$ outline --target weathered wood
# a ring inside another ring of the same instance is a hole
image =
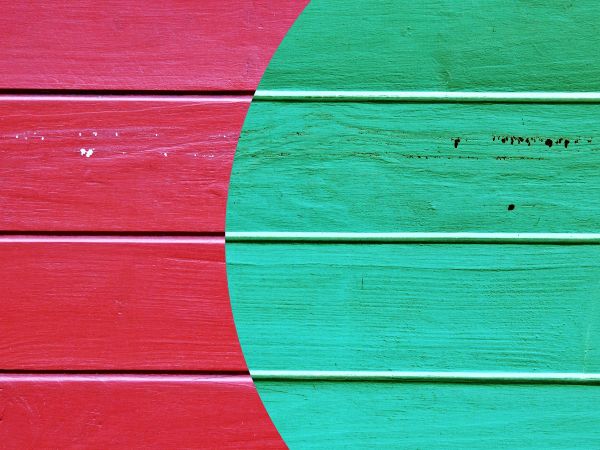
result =
[[[508,448],[531,449],[587,449],[600,447],[600,412],[597,405],[600,400],[600,389],[588,386],[490,385],[399,383],[306,383],[260,382],[258,386],[275,424],[290,448],[338,448],[473,449]]]
[[[263,407],[250,378],[246,376],[150,375],[9,375],[0,375],[0,409],[2,416],[0,439],[4,448],[11,449],[38,448],[117,448],[172,449],[176,448],[237,449],[241,448],[272,449],[285,448]]]
[[[0,304],[2,313],[0,317],[0,367],[4,370],[159,370],[238,371],[246,369],[233,322],[228,295],[222,238],[131,238],[5,237],[0,240]]]
[[[600,372],[600,289],[599,246],[491,245],[427,245],[227,244],[229,284],[234,314],[246,360],[252,370],[359,370]]]
[[[594,0],[573,1],[567,0],[545,1],[537,0],[517,3],[500,0],[486,0],[477,2],[446,0],[427,0],[418,2],[388,1],[369,2],[340,0],[313,1],[299,18],[274,57],[261,83],[261,89],[339,89],[374,90],[561,91],[600,91],[600,5]]]
[[[229,199],[227,228],[238,241],[228,244],[229,281],[238,331],[251,370],[263,379],[257,384],[266,406],[290,448],[594,448],[600,446],[598,402],[600,366],[598,245],[559,245],[558,236],[578,236],[579,243],[597,241],[600,220],[598,93],[600,89],[600,8],[595,1],[459,2],[448,0],[358,2],[314,0],[306,9],[276,54],[259,87],[261,101],[252,105],[235,161]],[[394,233],[404,236],[413,233],[507,234],[493,242],[473,239],[468,246],[456,239],[421,245],[407,239],[393,245],[360,240],[359,233]],[[352,233],[353,245],[332,243],[343,232]],[[537,233],[538,240],[526,240],[518,233]],[[312,231],[319,242],[299,243],[295,238],[308,241]],[[447,104],[448,92],[464,92]],[[594,386],[571,385],[585,380]]]
[[[253,103],[241,137],[232,174],[227,226],[229,231],[436,232],[588,232],[600,229],[600,185],[597,181],[600,168],[600,127],[597,120],[600,105],[432,104],[389,103],[261,102]]]
[[[20,97],[4,96],[0,100],[0,230],[61,231],[223,231],[229,174],[238,137],[250,100],[247,96],[142,97],[44,96]]]
[[[1,0],[2,16],[0,30],[0,89],[176,90],[201,91],[254,90],[272,54],[308,0],[276,1],[204,0],[200,2],[160,2],[142,3],[125,0],[96,1],[85,0],[75,3],[63,0],[49,0],[42,3]]]

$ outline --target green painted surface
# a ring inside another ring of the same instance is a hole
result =
[[[253,102],[245,125],[233,168],[227,226],[229,231],[313,231],[386,232],[418,231],[555,232],[587,232],[600,230],[600,113],[600,105],[430,104],[264,102]]]
[[[600,389],[592,386],[496,385],[397,383],[272,383],[258,383],[263,400],[291,449],[329,449],[346,448],[369,449],[486,449],[600,449]]]
[[[434,103],[381,102],[253,101],[234,161],[227,215],[228,232],[401,232],[600,233],[600,104]],[[515,245],[507,239],[501,244],[435,244],[231,243],[227,244],[228,276],[234,314],[244,352],[251,370],[467,371],[519,374],[561,372],[600,373],[600,270],[598,245]],[[488,0],[474,1],[428,0],[422,2],[384,1],[313,0],[282,44],[263,78],[260,89],[391,91],[600,91],[600,5],[595,1]],[[258,382],[258,387],[269,413],[291,448],[600,448],[600,386],[532,383],[445,384],[440,376],[436,382]]]
[[[273,370],[399,370],[600,372],[600,246],[490,245],[394,245],[228,244],[228,258],[231,296],[234,300],[236,322],[243,325],[240,336],[245,355],[252,369]]]
[[[368,1],[346,0],[313,0],[292,28],[271,63],[261,83],[261,89],[316,89],[390,90],[565,91],[600,91],[600,8],[596,0],[429,0],[415,1],[393,0]]]

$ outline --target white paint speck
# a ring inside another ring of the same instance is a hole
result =
[[[94,152],[94,149],[92,148],[86,150],[85,148],[81,148],[80,151],[81,156],[84,156],[88,158],[92,156]]]
[[[94,135],[92,136],[97,137],[97,132],[96,133],[95,131],[91,133]]]
[[[19,135],[16,135],[16,139],[19,139]]]
[[[81,148],[80,151],[81,156],[85,156],[86,153],[86,149],[85,148]]]
[[[155,137],[158,137],[158,134],[155,134]]]
[[[119,136],[118,132],[115,132],[115,136],[118,137]]]
[[[82,135],[82,133],[80,132],[78,134],[80,138]]]
[[[41,140],[44,141],[45,137],[43,136],[42,135]]]
[[[163,153],[164,157],[167,157],[169,155],[166,153],[167,152]]]

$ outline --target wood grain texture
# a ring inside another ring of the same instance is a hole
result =
[[[0,429],[0,439],[4,449],[45,448],[78,449],[82,448],[155,449],[217,449],[257,448],[280,449],[285,448],[264,410],[249,376],[220,376],[102,375],[0,375],[0,408],[2,412],[2,425]]]
[[[600,105],[434,104],[386,103],[260,102],[252,104],[241,138],[233,170],[227,226],[229,231],[440,232],[588,232],[600,229],[600,184],[596,181],[600,167],[600,130],[597,119]]]
[[[195,91],[254,90],[272,54],[308,0],[255,1],[243,0],[166,1],[143,4],[126,0],[111,0],[100,3],[90,0],[75,3],[62,0],[47,0],[44,4],[3,0],[0,4],[2,15],[0,30],[0,89],[182,90]]]
[[[41,96],[25,97],[5,96],[0,100],[0,229],[23,231],[188,231],[222,232],[224,228],[225,210],[230,169],[238,137],[250,100],[246,96],[144,97],[69,97]]]
[[[311,2],[297,22],[274,57],[261,83],[263,89],[345,89],[368,90],[566,91],[600,91],[600,60],[597,49],[600,45],[600,6],[593,0],[573,1],[567,0],[546,1],[537,0],[515,3],[498,0],[468,1],[428,0],[415,3],[390,0],[366,3],[361,1],[334,0]]]
[[[427,245],[227,244],[231,298],[244,354],[251,370],[374,370],[600,372],[600,269],[596,263],[600,255],[600,246],[490,245]]]
[[[492,448],[531,449],[592,449],[600,446],[600,414],[597,405],[600,400],[600,390],[590,386],[489,385],[397,383],[261,383],[258,387],[273,419],[286,443],[293,449],[329,448],[486,449]]]
[[[227,289],[223,239],[219,238],[107,238],[5,237],[0,240],[0,301],[2,312],[0,319],[0,367],[4,370],[157,370],[242,371],[246,369],[233,322]]]
[[[310,233],[508,233],[513,237],[520,233],[597,233],[599,208],[598,104],[557,105],[551,98],[555,93],[600,92],[599,24],[600,8],[595,1],[531,0],[521,2],[428,0],[424,2],[313,0],[283,42],[260,83],[259,101],[252,104],[236,156],[228,206],[227,231],[256,238],[278,232],[296,234],[285,242],[228,242],[228,273],[236,323],[251,372],[262,377],[256,385],[271,416],[290,448],[540,448],[600,448],[598,386],[569,386],[589,374],[596,379],[600,364],[598,245],[551,245],[507,238],[491,246],[489,242],[417,245],[406,240],[390,245],[357,239],[351,245],[328,241],[298,243]],[[367,102],[375,90],[380,100],[392,91],[418,92],[419,98]],[[480,104],[440,103],[446,92],[467,91],[463,98]],[[363,102],[332,103],[341,90],[349,90]],[[500,103],[501,93],[513,94],[507,103]],[[391,371],[402,376],[381,383]],[[537,96],[533,104],[514,103]],[[437,91],[437,100],[421,93]],[[323,98],[314,91],[330,91]]]

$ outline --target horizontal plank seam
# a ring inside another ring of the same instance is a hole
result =
[[[142,236],[112,235],[43,235],[0,235],[0,244],[29,243],[46,243],[50,244],[67,243],[100,244],[213,244],[224,245],[225,241],[223,236],[206,235],[190,236],[180,236],[176,235],[162,236],[156,236],[150,235]]]
[[[62,94],[50,95],[14,95],[0,94],[0,102],[102,102],[145,102],[186,103],[249,103],[252,99],[252,95],[226,94],[188,95],[183,96],[165,95],[132,94],[126,95],[102,94],[60,95]]]
[[[464,383],[487,383],[492,384],[496,383],[553,384],[600,384],[600,373],[541,372],[474,372],[462,371],[458,372],[446,371],[336,371],[306,370],[251,370],[250,373],[254,381],[357,381],[374,382],[378,381],[401,382]]]
[[[131,96],[156,98],[165,97],[184,98],[193,97],[218,97],[222,96],[245,97],[250,98],[255,94],[255,90],[152,90],[120,89],[8,89],[0,89],[0,97],[13,97],[17,98],[42,97],[50,97],[54,98],[59,97],[75,99],[82,97],[133,97]]]
[[[600,244],[600,233],[502,233],[468,232],[401,232],[379,233],[341,232],[226,232],[226,242],[250,243],[271,242],[320,242],[343,243],[462,243],[513,244]]]
[[[360,91],[340,90],[273,90],[264,89],[255,91],[254,100],[263,101],[323,101],[348,102],[464,102],[487,103],[491,102],[524,103],[600,103],[600,92],[489,92],[467,91],[370,91],[364,90]]]
[[[151,374],[142,374],[126,373],[120,374],[92,373],[87,374],[66,372],[64,373],[0,373],[0,383],[11,382],[41,382],[45,383],[54,382],[64,383],[65,382],[123,382],[132,383],[141,382],[146,383],[150,382],[159,383],[181,382],[240,383],[251,384],[253,379],[247,374],[177,374],[165,374],[161,373]]]

